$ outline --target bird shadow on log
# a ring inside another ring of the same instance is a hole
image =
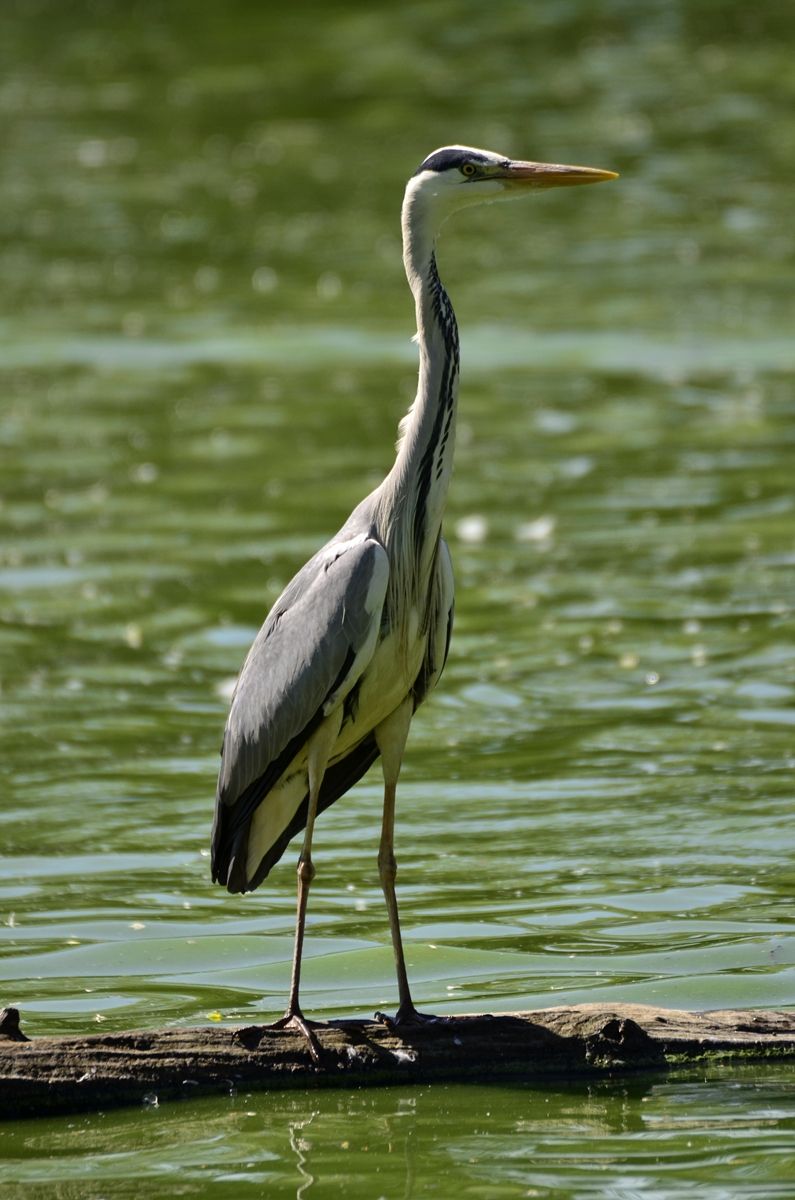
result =
[[[497,1078],[534,1065],[543,1072],[579,1070],[641,1069],[665,1066],[664,1048],[631,1018],[608,1017],[584,1037],[564,1034],[519,1016],[479,1014],[470,1016],[442,1017],[414,1025],[406,1024],[393,1029],[381,1023],[356,1020],[337,1020],[315,1026],[323,1055],[318,1067],[360,1067],[413,1066],[418,1074],[443,1072],[448,1077],[476,1073],[482,1077]],[[254,1025],[236,1030],[233,1036],[238,1045],[251,1052],[266,1050],[274,1032],[267,1027]]]

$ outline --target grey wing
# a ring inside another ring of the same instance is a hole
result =
[[[454,615],[454,578],[449,548],[444,538],[440,538],[434,568],[429,617],[428,643],[425,657],[413,690],[415,710],[435,687],[443,671],[449,651]]]
[[[362,535],[327,545],[301,570],[275,604],[249,651],[237,682],[224,735],[212,839],[212,878],[231,886],[232,871],[252,815],[322,719],[347,695],[370,661],[376,645],[389,572],[387,553],[375,539]]]

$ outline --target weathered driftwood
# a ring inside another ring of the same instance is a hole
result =
[[[315,1065],[301,1033],[252,1027],[209,1027],[24,1039],[15,1009],[0,1013],[0,1118],[71,1112],[238,1090],[368,1086],[436,1081],[520,1081],[553,1074],[566,1076],[663,1068],[694,1061],[770,1057],[795,1059],[795,1012],[733,1011],[698,1013],[641,1006],[591,1004],[504,1015],[462,1016],[396,1032],[377,1022],[342,1020],[317,1028],[323,1060]]]

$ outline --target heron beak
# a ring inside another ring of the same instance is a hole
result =
[[[509,187],[547,188],[595,183],[616,179],[619,175],[613,171],[581,166],[517,161],[509,161],[497,176]]]

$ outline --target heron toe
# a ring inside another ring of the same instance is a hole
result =
[[[283,1017],[274,1022],[267,1024],[263,1028],[275,1030],[294,1030],[301,1033],[305,1038],[310,1056],[315,1064],[319,1064],[322,1056],[322,1047],[314,1030],[324,1023],[307,1020],[299,1010],[293,1011],[288,1010]]]
[[[450,1019],[448,1017],[429,1014],[419,1012],[413,1005],[401,1005],[393,1018],[378,1010],[374,1015],[376,1020],[392,1030],[403,1028],[416,1028],[426,1025],[445,1022]]]

